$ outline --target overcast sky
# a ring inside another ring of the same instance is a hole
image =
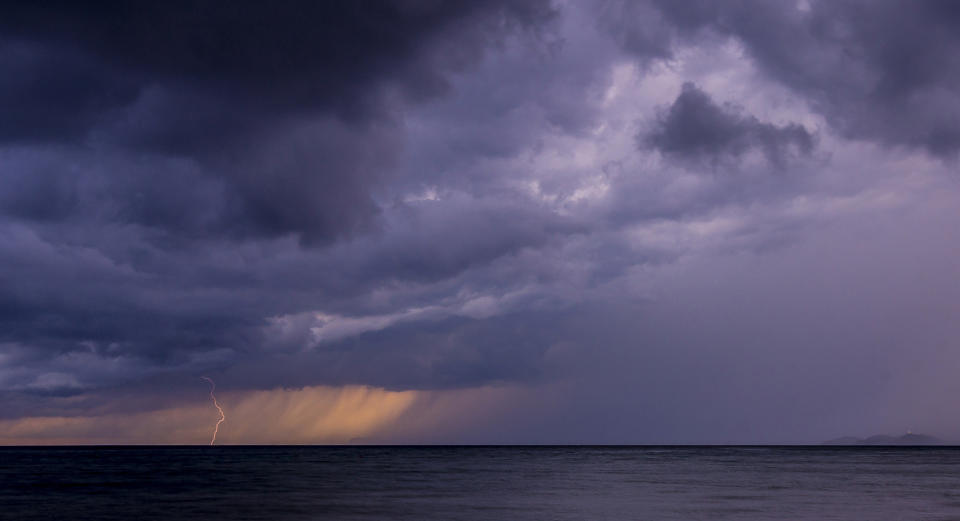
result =
[[[201,375],[214,379],[225,414],[218,442],[375,443],[812,443],[839,436],[923,432],[960,440],[960,2],[490,0],[486,2],[392,0],[355,2],[118,2],[4,5],[0,16],[0,443],[206,443],[218,416]]]

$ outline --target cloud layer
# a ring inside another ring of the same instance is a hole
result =
[[[268,432],[234,421],[232,442],[348,441],[375,432],[377,441],[494,442],[726,442],[806,441],[910,428],[960,436],[960,426],[949,419],[956,316],[956,173],[960,136],[960,10],[945,2],[426,2],[395,0],[344,5],[235,3],[230,9],[187,1],[135,8],[122,3],[0,7],[0,102],[9,109],[0,129],[0,440],[185,441],[206,430],[201,374],[213,376],[244,419],[266,409],[287,419]],[[162,420],[177,410],[177,432],[149,437],[129,425]],[[359,388],[370,395],[329,418],[326,412]],[[395,411],[354,430],[370,408]]]

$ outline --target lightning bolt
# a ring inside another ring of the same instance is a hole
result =
[[[212,437],[210,444],[211,446],[215,444],[216,439],[220,424],[225,421],[225,415],[215,396],[214,392],[216,387],[214,381],[210,378],[202,375],[201,379],[206,380],[210,385],[210,396],[214,404],[220,415],[220,417],[215,425]]]

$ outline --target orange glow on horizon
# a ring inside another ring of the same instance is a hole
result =
[[[215,397],[214,402],[221,414],[211,440],[208,428],[209,405],[194,404],[134,413],[116,413],[75,417],[61,416],[29,417],[0,421],[0,444],[14,445],[97,444],[195,444],[206,438],[212,444],[220,437],[220,444],[288,443],[292,444],[325,443],[347,443],[379,432],[405,412],[419,396],[417,391],[391,391],[363,386],[331,387],[316,386],[299,389],[279,389],[260,391],[241,391],[222,393],[224,399],[231,404],[231,422],[219,430],[225,416]]]
[[[99,414],[87,416],[41,416],[0,420],[0,445],[196,444],[200,443],[235,444],[318,444],[447,442],[471,435],[504,409],[523,402],[526,390],[508,387],[484,387],[465,389],[421,391],[395,391],[365,386],[315,386],[303,388],[221,392],[219,397],[212,397],[218,407],[220,398],[230,405],[230,423],[224,423],[223,409],[211,440],[209,431],[210,403],[194,403],[145,411],[140,403],[135,404],[137,412]]]

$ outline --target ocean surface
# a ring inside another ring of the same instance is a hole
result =
[[[793,520],[960,520],[960,449],[937,447],[909,448],[855,447],[212,447],[178,447],[0,448],[0,520],[274,520],[701,520],[732,519]]]

